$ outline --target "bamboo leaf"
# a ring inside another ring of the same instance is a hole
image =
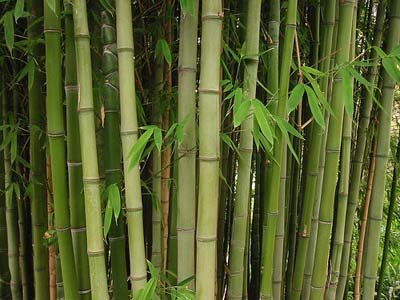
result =
[[[304,74],[306,78],[307,78],[311,85],[313,89],[315,94],[316,94],[319,101],[321,103],[325,110],[327,110],[333,117],[334,115],[334,113],[327,100],[324,94],[321,90],[319,85],[315,78],[310,75],[311,74],[305,73]]]
[[[161,152],[162,142],[162,132],[160,128],[156,127],[154,130],[154,140],[156,147],[157,148],[159,152]]]
[[[11,53],[14,46],[14,28],[13,13],[12,11],[8,11],[3,15],[2,20],[2,21],[4,29],[4,35],[6,43],[7,48],[8,48],[10,53]]]
[[[245,120],[248,115],[249,110],[251,106],[251,101],[248,99],[247,99],[241,103],[237,109],[236,112],[234,110],[234,117],[233,115],[234,122],[234,126],[235,128],[241,125],[241,123]]]
[[[18,20],[22,15],[23,17],[24,9],[24,0],[17,0],[16,3],[14,10],[15,23],[16,21],[16,24]]]
[[[314,118],[318,125],[321,125],[319,126],[324,127],[324,119],[323,114],[319,106],[317,97],[313,89],[306,85],[305,86],[305,90],[307,94],[308,102],[312,114]]]
[[[158,270],[155,267],[148,259],[147,262],[148,266],[151,276],[151,278],[158,278],[159,274]]]
[[[150,128],[145,131],[140,137],[134,145],[131,150],[128,156],[130,158],[129,171],[133,168],[138,164],[140,160],[145,147],[153,133],[154,129],[155,128]]]
[[[18,201],[21,200],[21,192],[19,184],[16,182],[14,182],[13,185],[13,187],[14,185],[13,190],[15,194],[16,198]]]
[[[298,156],[291,143],[288,133],[284,124],[281,118],[276,118],[276,123],[282,134],[286,143],[287,143],[289,149],[293,156],[297,162],[298,163],[300,163]]]
[[[57,15],[56,8],[56,0],[45,0],[48,6],[51,10],[53,13]]]
[[[255,116],[260,129],[263,135],[268,141],[271,145],[273,144],[273,140],[274,136],[268,120],[268,111],[266,107],[264,106],[262,102],[257,99],[254,99],[253,102]]]
[[[121,208],[121,201],[119,189],[117,185],[116,184],[112,184],[108,186],[108,201],[109,201],[113,211],[116,223],[117,223],[117,220],[120,214]]]
[[[159,39],[157,42],[155,50],[155,56],[158,57],[163,56],[166,62],[170,65],[172,64],[172,57],[170,49],[168,44],[166,40],[164,39]]]
[[[107,204],[107,206],[105,210],[104,223],[103,232],[105,239],[107,236],[111,226],[111,222],[113,213],[113,210],[109,204]]]
[[[17,154],[17,149],[18,145],[17,138],[17,134],[14,130],[12,135],[10,151],[11,155],[11,163],[12,163],[16,160]]]
[[[400,73],[399,66],[396,60],[392,57],[384,57],[382,60],[383,67],[384,67],[386,71],[392,79],[396,81],[396,82],[400,82]]]
[[[181,8],[184,13],[188,13],[193,16],[195,13],[195,9],[194,0],[180,0],[180,1]]]
[[[286,120],[278,116],[275,116],[276,121],[277,120],[279,119],[280,124],[285,128],[287,132],[300,139],[304,140],[304,138],[299,131],[298,131]]]
[[[324,76],[325,74],[317,69],[311,67],[305,66],[301,66],[300,69],[303,73],[306,73],[311,74],[317,76]]]
[[[352,86],[350,74],[345,68],[342,73],[343,73],[343,85],[344,99],[344,103],[345,109],[348,115],[351,116],[353,115],[354,109],[353,99],[352,94],[353,96],[352,90]]]
[[[288,111],[289,113],[293,111],[299,104],[301,101],[305,90],[303,84],[299,84],[295,86],[295,87],[292,91],[290,96],[288,100]]]
[[[237,111],[242,102],[243,98],[243,92],[242,88],[236,88],[234,91],[234,98],[233,111],[234,115]]]

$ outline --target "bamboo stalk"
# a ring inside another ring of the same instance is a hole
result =
[[[361,104],[361,108],[359,120],[359,125],[357,131],[357,140],[351,167],[351,176],[352,180],[350,181],[348,205],[346,213],[344,243],[342,256],[339,282],[337,294],[339,298],[344,296],[346,283],[348,279],[348,270],[351,252],[351,244],[354,222],[354,218],[359,196],[360,187],[364,157],[367,156],[366,145],[368,129],[372,107],[373,107],[373,95],[367,92],[363,102]],[[373,46],[380,46],[382,41],[383,28],[385,19],[387,2],[388,1],[384,0],[379,3],[376,20],[373,42]],[[369,68],[367,80],[374,85],[376,85],[378,68],[377,53],[373,50],[370,56],[373,66]]]
[[[13,300],[18,300],[22,298],[21,289],[21,282],[18,258],[19,254],[18,244],[19,236],[17,203],[13,196],[11,169],[11,162],[9,145],[6,145],[3,151],[4,159],[4,177],[5,199],[6,216],[8,257],[8,266],[10,274],[10,284],[11,296]],[[4,90],[2,97],[2,104],[3,124],[5,125],[9,119],[8,112],[8,105],[6,97],[6,90]],[[3,130],[3,140],[10,134],[9,130],[6,126]]]
[[[244,260],[244,254],[246,247],[246,238],[248,231],[248,222],[251,176],[251,166],[253,147],[253,138],[252,133],[254,120],[252,107],[250,109],[247,117],[241,125],[239,148],[239,155],[235,201],[233,216],[231,243],[229,258],[229,268],[228,297],[231,299],[241,299],[243,294],[244,271],[243,266],[248,263]],[[261,6],[261,0],[249,0],[247,12],[248,11],[246,31],[246,53],[243,91],[246,98],[251,100],[255,98],[256,94],[256,87],[258,64],[260,22]]]
[[[162,193],[161,174],[161,154],[156,148],[153,152],[152,163],[152,177],[153,175],[152,184],[153,192],[152,215],[152,252],[151,261],[158,270],[161,270],[162,266],[161,246],[162,244],[161,215],[161,197]],[[160,126],[162,121],[160,112],[161,102],[161,95],[164,83],[164,58],[161,56],[156,58],[154,74],[154,92],[153,115],[153,120],[155,125]]]
[[[120,145],[121,141],[119,130],[120,118],[118,72],[118,61],[116,47],[116,35],[114,21],[113,17],[106,11],[102,11],[102,25],[103,57],[102,70],[105,76],[103,98],[104,96],[104,112],[105,116],[104,123],[105,145],[105,175],[106,187],[115,184],[121,189],[121,181],[122,177],[121,166],[122,150]],[[120,214],[116,222],[112,221],[109,236],[113,293],[114,299],[128,299],[128,294],[125,246],[125,229],[123,216]]]
[[[343,94],[343,70],[340,69],[334,79],[331,106],[336,118],[330,118],[327,136],[325,168],[323,179],[322,194],[318,225],[318,230],[316,246],[315,259],[312,278],[311,293],[311,299],[323,299],[325,290],[325,285],[327,276],[328,258],[330,245],[329,241],[332,227],[334,205],[335,191],[337,181],[338,165],[340,155],[342,131],[344,107]],[[339,24],[337,38],[337,51],[335,57],[335,64],[339,66],[349,61],[349,54],[351,37],[351,33],[348,29],[352,24],[354,4],[354,0],[344,1],[339,3]]]
[[[274,145],[273,154],[274,162],[272,162],[271,170],[267,176],[267,192],[264,200],[265,204],[265,209],[263,225],[261,279],[261,299],[272,299],[272,289],[273,261],[275,245],[275,238],[279,208],[279,201],[280,181],[281,167],[282,159],[286,159],[283,155],[286,145],[284,141],[282,132],[276,126],[275,131],[276,140]],[[296,29],[297,7],[297,0],[289,0],[285,28],[285,34],[282,51],[282,59],[280,67],[279,80],[278,100],[276,105],[275,114],[282,118],[287,118],[287,105],[290,76],[290,68],[292,60],[292,56],[294,40]]]
[[[315,204],[315,198],[318,185],[318,171],[320,163],[321,149],[324,133],[324,129],[314,123],[312,126],[309,147],[308,157],[313,158],[307,160],[306,164],[304,190],[304,196],[302,212],[299,227],[299,239],[297,247],[292,289],[290,293],[293,299],[300,299],[304,278],[304,272],[307,260],[311,228],[311,222],[314,206],[320,204]],[[322,72],[328,72],[330,65],[330,57],[332,48],[333,32],[334,27],[333,23],[335,16],[336,0],[331,0],[326,3],[324,17],[322,21],[323,31],[321,55],[322,59],[319,68]],[[322,92],[327,96],[329,76],[323,76],[319,82]]]
[[[56,300],[57,298],[56,270],[56,248],[55,244],[51,244],[48,246],[49,250],[48,251],[49,255],[48,259],[49,269],[49,288],[50,300]],[[51,165],[49,156],[47,154],[46,161],[46,170],[47,192],[47,206],[48,226],[48,230],[54,230],[54,223],[53,196],[52,196]],[[46,238],[50,238],[52,236],[47,232],[45,235]]]
[[[4,155],[1,155],[0,158],[0,297],[6,299],[11,297],[10,292],[10,274],[9,269],[7,251],[8,253],[7,234],[6,211],[6,203],[5,180],[5,164]],[[5,121],[4,117],[3,110],[4,105],[2,104],[5,100],[6,93],[5,86],[5,78],[4,74],[1,78],[1,90],[0,92],[1,96],[0,115],[4,118],[0,125],[4,125]],[[0,133],[0,144],[4,143],[3,142],[3,133]]]
[[[385,274],[388,261],[388,255],[390,247],[390,243],[392,224],[395,217],[394,213],[395,211],[395,205],[398,192],[397,193],[398,181],[399,170],[400,154],[400,139],[398,136],[398,141],[397,146],[396,153],[393,158],[393,167],[392,180],[389,199],[389,206],[387,214],[387,219],[385,231],[384,242],[384,246],[382,252],[381,267],[380,265],[379,279],[377,287],[377,299],[381,299],[383,290],[383,282],[385,278]]]
[[[197,227],[196,290],[196,299],[201,300],[215,299],[216,291],[216,264],[217,260],[216,253],[217,245],[216,241],[217,237],[219,190],[219,175],[220,141],[219,135],[220,129],[220,106],[219,102],[220,92],[220,54],[222,35],[222,20],[223,16],[222,1],[204,0],[202,4],[202,22],[199,99],[199,194]]]
[[[139,166],[129,169],[129,153],[136,142],[138,137],[138,131],[136,107],[134,77],[134,52],[131,5],[130,1],[126,0],[116,0],[116,7],[118,65],[119,67],[120,91],[121,125],[121,129],[122,146],[124,165],[125,188],[126,208],[126,215],[128,227],[128,235],[130,262],[130,277],[133,292],[143,288],[147,280],[143,227],[143,215]]]
[[[86,1],[78,0],[74,0],[74,21],[75,43],[77,68],[78,90],[78,112],[82,165],[82,169],[85,205],[85,209],[87,232],[87,249],[89,264],[92,299],[109,299],[108,293],[103,238],[101,227],[102,228],[101,200],[99,171],[97,157],[97,152],[93,103],[92,77],[89,33],[87,17],[87,12]]]
[[[65,79],[64,86],[66,98],[67,112],[67,156],[68,176],[71,222],[71,231],[74,250],[75,263],[80,299],[90,299],[90,290],[89,267],[87,252],[87,247],[85,213],[85,205],[83,192],[82,171],[82,165],[80,149],[79,132],[78,107],[78,91],[76,69],[76,62],[74,36],[73,13],[72,3],[68,0],[64,0],[65,14]]]
[[[340,175],[336,213],[335,228],[333,240],[333,247],[331,255],[332,266],[330,272],[329,284],[326,297],[333,300],[335,299],[339,280],[341,258],[343,250],[344,242],[345,221],[347,207],[350,176],[351,152],[352,124],[353,116],[346,113],[344,116],[343,124],[341,157],[340,160]],[[357,8],[355,5],[353,16],[352,32],[350,52],[350,59],[353,60],[355,56],[356,18]],[[352,77],[351,82],[351,95],[353,99],[354,81]]]
[[[380,237],[380,228],[382,218],[385,189],[386,176],[375,176],[373,183],[370,206],[368,216],[367,231],[367,235],[368,242],[365,248],[365,260],[363,278],[364,282],[363,293],[363,299],[367,300],[374,299],[374,294],[378,265],[377,267]],[[377,141],[375,174],[385,174],[389,150],[392,109],[395,82],[386,71],[383,75],[383,83],[381,104],[382,108],[378,113]],[[393,48],[397,46],[400,40],[400,1],[392,1],[390,8],[390,18],[389,31],[387,37],[386,52],[390,53]]]
[[[65,295],[65,299],[78,299],[78,288],[76,278],[70,223],[67,193],[67,175],[65,154],[64,134],[65,136],[62,96],[61,73],[61,18],[60,1],[55,1],[54,11],[49,6],[47,0],[44,4],[44,25],[46,56],[47,117],[47,126],[50,150],[50,155],[52,170],[52,181],[54,200],[55,228],[57,231],[57,238],[61,261]]]
[[[179,68],[178,91],[178,122],[184,122],[183,135],[182,141],[178,146],[178,166],[177,217],[177,249],[178,261],[177,278],[179,282],[192,276],[195,274],[195,237],[196,215],[196,139],[195,131],[196,113],[196,82],[197,60],[198,0],[194,1],[195,9],[193,16],[188,12],[181,12],[181,16],[179,40]],[[190,286],[194,289],[194,281]]]
[[[31,168],[30,181],[32,182],[31,203],[33,245],[34,289],[35,299],[49,299],[49,279],[48,250],[46,246],[43,242],[43,238],[47,228],[47,212],[45,175],[46,154],[43,148],[44,141],[43,138],[44,125],[42,116],[44,112],[45,100],[41,90],[43,83],[43,77],[39,71],[35,70],[35,72],[32,83],[28,77],[29,94],[30,150],[30,162]],[[29,18],[28,37],[33,40],[40,37],[43,29],[37,25],[33,25],[43,14],[43,5],[41,0],[32,0],[27,2],[31,17]],[[38,45],[32,49],[32,55],[29,60],[34,60],[43,54],[43,48]]]

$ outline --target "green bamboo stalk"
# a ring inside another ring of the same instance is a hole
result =
[[[353,115],[345,114],[343,122],[342,142],[342,146],[340,162],[340,175],[337,205],[336,210],[335,231],[333,241],[333,247],[331,255],[332,266],[330,272],[329,284],[326,297],[333,300],[336,298],[336,294],[339,281],[341,259],[344,243],[345,220],[347,207],[349,186],[349,182],[351,158],[351,148],[352,126]],[[350,54],[350,61],[355,57],[356,18],[357,8],[355,5],[353,16],[352,32]],[[351,94],[353,99],[353,93],[354,81],[352,77],[351,82]]]
[[[56,260],[56,284],[57,294],[56,292],[57,299],[61,300],[65,299],[64,296],[64,285],[62,275],[60,254],[57,246],[57,252],[55,260]]]
[[[322,191],[322,185],[323,177],[325,166],[325,152],[327,137],[326,130],[324,134],[323,132],[322,142],[320,146],[320,157],[318,169],[317,168],[318,176],[317,185],[315,199],[312,216],[310,231],[309,243],[308,247],[307,252],[306,264],[304,268],[303,280],[303,284],[301,292],[301,299],[309,299],[311,291],[311,283],[314,263],[316,246],[318,229],[318,218],[319,214]],[[327,125],[329,121],[329,114],[325,112],[325,124]]]
[[[161,246],[162,240],[161,217],[161,192],[162,188],[161,183],[161,153],[156,148],[153,152],[152,163],[152,177],[153,175],[152,184],[153,192],[152,215],[152,253],[151,260],[155,267],[160,271],[162,267]],[[162,121],[160,112],[161,102],[161,94],[164,83],[164,57],[158,56],[155,63],[154,78],[154,92],[153,115],[153,120],[155,125],[160,126]]]
[[[52,183],[54,199],[55,227],[57,231],[57,238],[60,254],[65,295],[65,299],[78,299],[78,288],[76,278],[72,241],[70,229],[70,223],[68,203],[66,157],[64,139],[65,132],[64,125],[64,119],[61,76],[61,20],[60,1],[55,1],[55,8],[50,8],[46,0],[44,6],[44,22],[46,69],[47,105],[47,126],[49,142],[52,171]]]
[[[241,299],[243,294],[244,265],[248,263],[244,260],[244,253],[246,246],[246,236],[248,232],[248,211],[250,196],[251,172],[253,145],[253,138],[252,134],[254,121],[253,110],[251,107],[247,117],[241,125],[239,149],[239,154],[235,203],[234,205],[231,244],[229,258],[229,268],[228,295],[229,299]],[[244,77],[244,96],[248,99],[254,99],[256,95],[256,87],[258,64],[260,22],[261,6],[261,0],[250,0],[248,3],[247,15],[246,38],[246,53]]]
[[[383,290],[383,282],[385,278],[385,274],[388,261],[388,255],[390,247],[390,241],[392,224],[394,216],[395,206],[397,195],[398,179],[399,173],[400,151],[400,138],[398,137],[397,149],[394,157],[392,179],[391,188],[390,192],[389,201],[389,206],[387,214],[387,219],[385,233],[384,242],[384,246],[382,252],[382,256],[380,269],[379,274],[379,279],[377,287],[377,299],[381,299]]]
[[[279,199],[278,216],[277,227],[275,237],[275,244],[273,264],[273,299],[282,299],[282,286],[283,277],[285,253],[284,249],[285,233],[285,218],[286,212],[285,208],[286,204],[286,193],[287,159],[287,147],[284,147],[281,166],[280,184]]]
[[[74,37],[73,14],[72,3],[68,0],[64,0],[65,16],[65,89],[67,112],[67,155],[69,194],[70,204],[72,241],[74,249],[75,265],[80,299],[90,299],[90,290],[89,267],[87,252],[86,239],[85,204],[84,201],[82,175],[82,165],[80,149],[79,132],[78,107],[78,91],[76,69],[76,61]]]
[[[263,235],[261,275],[261,299],[272,299],[272,287],[273,261],[275,245],[275,235],[276,231],[279,207],[280,176],[282,159],[286,159],[283,155],[283,150],[286,145],[283,139],[282,133],[277,126],[275,130],[276,140],[273,151],[274,162],[272,162],[271,170],[267,179],[267,192],[264,200],[265,204]],[[287,118],[287,105],[290,76],[294,38],[296,29],[297,7],[297,0],[289,0],[286,18],[285,33],[282,52],[282,60],[280,66],[278,100],[276,107],[275,114],[282,118]]]
[[[135,95],[134,62],[133,57],[134,53],[131,4],[129,0],[116,0],[117,39],[117,44],[120,87],[121,127],[122,146],[124,165],[126,209],[126,215],[128,226],[128,234],[130,261],[130,268],[131,274],[130,279],[132,283],[132,291],[134,292],[144,287],[147,279],[143,229],[143,215],[139,166],[129,169],[129,153],[136,142],[138,137],[138,131],[136,107]]]
[[[90,282],[92,295],[92,299],[108,299],[107,279],[105,265],[103,237],[102,230],[101,200],[100,189],[100,181],[98,167],[93,104],[92,77],[89,32],[88,28],[86,2],[81,0],[74,0],[74,24],[76,55],[78,86],[78,104],[81,153],[83,172],[83,180],[85,200],[85,207],[87,230],[87,250],[89,258]]]
[[[306,266],[304,270],[304,274],[303,289],[301,295],[301,299],[309,299],[311,291],[311,282],[314,265],[318,228],[318,224],[323,182],[323,176],[325,168],[326,149],[327,139],[327,130],[324,130],[319,152],[320,154],[319,166],[317,171],[318,173],[317,185],[315,197],[315,201],[312,215],[310,235],[310,239],[307,253]],[[333,28],[332,51],[336,49],[338,29],[339,19],[339,0],[334,1],[336,5],[335,12],[335,19],[332,23]],[[332,99],[333,85],[334,80],[333,76],[329,76],[327,86],[327,90],[326,94],[328,100]],[[330,59],[329,63],[330,69],[333,69],[335,65],[335,57],[334,52],[330,54]],[[328,112],[325,112],[325,126],[328,127],[330,116]]]
[[[188,12],[181,11],[179,42],[179,68],[178,91],[178,122],[184,122],[182,142],[178,146],[178,151],[179,157],[177,162],[178,172],[177,211],[177,252],[178,258],[177,275],[178,282],[195,275],[195,237],[196,215],[196,137],[195,133],[196,111],[196,79],[198,15],[198,0],[194,1],[195,10],[193,16]],[[190,285],[194,289],[194,280]]]
[[[311,227],[311,222],[315,200],[316,193],[318,185],[318,170],[320,163],[321,146],[324,134],[324,129],[314,122],[312,125],[308,156],[313,159],[307,159],[306,163],[303,206],[299,227],[298,241],[292,287],[290,292],[293,299],[300,299],[301,292],[304,278],[304,272],[308,255]],[[333,24],[335,16],[336,0],[330,0],[325,3],[324,17],[322,21],[323,31],[321,53],[322,60],[320,63],[319,69],[324,73],[328,71],[330,66],[330,57],[332,49],[332,45],[334,25]],[[327,96],[329,77],[325,76],[319,79],[320,89]]]
[[[30,152],[30,165],[31,167],[30,180],[32,184],[31,195],[32,237],[33,235],[33,249],[34,287],[35,299],[49,299],[49,277],[48,250],[46,246],[43,242],[43,236],[47,229],[47,210],[46,187],[45,181],[46,155],[44,147],[43,149],[44,140],[43,131],[44,133],[43,115],[45,107],[45,100],[41,90],[43,83],[44,83],[42,74],[35,68],[33,79],[28,78],[29,94],[29,108]],[[40,25],[35,23],[43,14],[43,4],[41,0],[30,0],[27,4],[27,8],[31,15],[28,21],[28,37],[35,43],[37,43],[36,39],[40,38],[43,30]],[[32,50],[30,61],[39,58],[43,51],[42,45],[37,44]]]
[[[335,230],[333,242],[333,247],[331,256],[332,264],[330,272],[330,276],[329,285],[326,296],[326,299],[335,299],[337,289],[341,258],[343,248],[344,228],[348,194],[348,189],[350,165],[350,161],[352,118],[346,114],[344,117],[343,125],[342,144],[340,179],[339,183],[338,200]]]
[[[6,201],[5,182],[4,155],[1,155],[0,158],[0,296],[3,300],[11,297],[10,292],[10,275],[9,271],[7,251],[8,251],[7,238],[6,210]],[[5,102],[5,85],[4,74],[1,78],[1,88],[0,92],[1,96],[1,102]],[[3,106],[4,105],[0,104],[0,114],[3,118]],[[3,142],[3,133],[0,134],[0,144],[4,143]],[[5,119],[2,120],[1,125],[4,125]]]
[[[106,186],[116,184],[120,190],[122,175],[121,166],[122,151],[121,146],[121,139],[119,131],[120,118],[118,72],[118,61],[116,47],[116,35],[114,21],[113,17],[106,11],[102,11],[102,25],[103,57],[102,70],[105,78],[103,95],[104,101],[104,112],[105,116],[104,123],[105,145],[105,176]],[[111,267],[113,291],[113,297],[116,299],[128,299],[128,294],[125,247],[125,237],[124,220],[121,214],[117,219],[117,223],[112,221],[109,236],[111,263]]]
[[[223,9],[221,0],[203,0],[202,5],[202,24],[201,47],[199,101],[199,195],[197,229],[196,285],[196,299],[201,300],[215,299],[216,291],[216,258],[219,196],[219,190],[220,122],[220,56],[221,50]]]
[[[329,241],[332,227],[336,182],[337,184],[338,165],[340,154],[344,108],[343,75],[343,70],[339,68],[338,72],[334,79],[331,105],[334,113],[335,117],[330,119],[327,136],[325,168],[323,178],[322,195],[321,199],[316,247],[315,259],[312,278],[311,295],[310,299],[323,299],[325,290],[325,284],[327,275],[328,259],[330,245]],[[336,65],[339,66],[349,61],[349,55],[351,39],[351,30],[349,30],[349,26],[351,27],[355,2],[354,0],[347,0],[339,3],[339,25],[338,30],[335,60]]]
[[[366,151],[366,145],[368,129],[373,102],[373,95],[367,92],[361,105],[359,125],[357,131],[357,140],[351,167],[351,179],[349,189],[348,207],[346,213],[344,243],[342,256],[339,283],[337,293],[337,298],[342,298],[344,294],[347,281],[348,281],[348,270],[351,252],[351,243],[354,224],[355,211],[358,203],[363,163]],[[380,47],[382,40],[383,29],[386,13],[387,0],[384,0],[379,3],[377,14],[373,41],[372,45]],[[370,57],[373,66],[369,67],[367,80],[373,85],[376,85],[378,68],[377,53],[372,50]]]
[[[7,235],[8,255],[8,266],[10,274],[10,283],[11,295],[13,300],[18,300],[22,298],[21,289],[21,282],[18,257],[19,256],[18,241],[19,240],[18,223],[17,200],[13,196],[11,169],[11,162],[9,145],[6,145],[3,151],[4,155],[4,172],[5,176],[4,178],[6,217]],[[8,107],[5,92],[3,93],[2,102],[3,124],[5,125],[8,119]],[[3,130],[3,140],[7,137],[10,131],[6,126]]]
[[[377,266],[379,249],[381,220],[382,220],[383,208],[386,176],[375,176],[373,182],[370,206],[368,215],[367,232],[367,238],[368,242],[365,246],[364,274],[363,277],[364,282],[363,291],[363,299],[374,299],[374,295],[378,264]],[[375,170],[376,174],[385,174],[389,151],[392,107],[395,82],[386,71],[383,76],[383,83],[381,104],[382,108],[378,114],[377,140],[376,161]],[[400,38],[400,1],[391,1],[390,14],[389,31],[387,37],[386,52],[390,53],[391,50],[398,45]]]

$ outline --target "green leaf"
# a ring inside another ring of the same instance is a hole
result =
[[[117,223],[117,220],[120,214],[121,208],[121,201],[120,192],[118,187],[116,184],[112,184],[108,186],[108,200],[110,203],[110,205],[114,213],[115,220]]]
[[[18,143],[17,138],[17,134],[14,130],[13,135],[11,141],[10,154],[11,152],[11,163],[12,163],[16,160],[17,154]]]
[[[316,122],[322,127],[324,127],[324,119],[323,114],[319,106],[317,97],[313,89],[306,85],[305,86],[305,90],[307,94],[308,102],[312,114]]]
[[[220,135],[220,136],[222,140],[228,147],[236,152],[236,154],[240,156],[240,153],[236,145],[229,136],[225,133],[221,132]]]
[[[298,156],[291,143],[286,127],[280,118],[276,118],[276,122],[287,144],[290,151],[297,162],[298,163],[300,163]]]
[[[193,275],[183,280],[176,285],[183,287],[184,286],[186,286],[195,279],[195,276]]]
[[[299,84],[295,86],[295,87],[292,91],[290,96],[288,100],[288,111],[289,113],[293,111],[299,104],[301,101],[305,90],[303,84]]]
[[[183,129],[184,123],[178,123],[176,129],[175,133],[175,137],[179,144],[182,143],[183,139]]]
[[[275,119],[279,121],[282,127],[286,129],[287,132],[300,139],[304,140],[304,138],[299,131],[298,131],[286,120],[278,116],[275,116]]]
[[[251,101],[248,99],[246,99],[246,100],[242,102],[236,110],[236,113],[234,109],[234,117],[233,115],[234,122],[234,126],[235,128],[239,126],[246,118],[248,116],[249,110],[251,106]]]
[[[344,102],[345,110],[349,116],[352,116],[354,112],[353,94],[353,90],[350,73],[345,69],[344,69],[342,73],[343,73],[343,84]]]
[[[353,67],[349,66],[349,67],[345,69],[361,84],[365,86],[367,88],[373,88],[376,86],[370,82],[362,76],[361,75],[360,73],[356,71]]]
[[[159,152],[161,152],[162,144],[162,132],[160,128],[156,127],[154,130],[154,140],[156,147],[157,148]]]
[[[380,58],[388,57],[387,56],[387,54],[379,47],[375,46],[372,48],[374,48]]]
[[[392,79],[396,81],[396,82],[400,82],[400,73],[399,66],[395,58],[391,57],[386,57],[382,59],[382,63],[386,71]]]
[[[300,69],[303,73],[307,73],[318,76],[324,76],[325,74],[317,69],[311,67],[305,66],[301,66]]]
[[[18,75],[17,80],[15,81],[20,82],[27,74],[28,76],[28,84],[29,84],[28,88],[31,89],[31,86],[32,88],[35,72],[35,62],[33,58],[30,58],[28,62],[20,72]]]
[[[158,271],[152,263],[148,260],[147,259],[147,263],[151,276],[151,278],[153,278],[157,279],[159,275],[159,272]]]
[[[144,132],[133,146],[128,156],[130,159],[129,170],[130,170],[136,166],[139,162],[146,145],[148,142],[154,131],[154,128],[149,128],[151,129],[148,129]]]
[[[154,295],[155,297],[155,292],[157,285],[157,281],[155,278],[151,278],[146,284],[145,287],[138,291],[138,292],[134,297],[135,300],[146,300],[153,299]]]
[[[4,35],[7,47],[11,53],[14,46],[14,26],[13,13],[12,11],[8,11],[3,15],[2,20],[2,21],[4,29]]]
[[[268,141],[272,146],[273,144],[273,140],[274,136],[268,120],[268,111],[267,109],[262,102],[257,99],[253,99],[254,113],[259,127],[260,128],[263,135]]]
[[[233,113],[235,114],[241,104],[243,100],[243,92],[242,88],[236,88],[234,91],[234,96]]]
[[[55,15],[57,15],[56,8],[56,0],[45,0],[47,4],[47,5]]]
[[[168,44],[166,40],[164,39],[159,39],[157,42],[155,50],[155,56],[158,57],[163,56],[166,62],[170,65],[172,64],[172,57],[170,49]]]
[[[180,2],[181,8],[184,14],[187,13],[188,13],[193,16],[195,13],[195,1],[193,0],[180,0]]]
[[[107,237],[109,230],[110,230],[113,213],[113,209],[111,208],[109,204],[107,204],[107,206],[105,210],[104,222],[103,233],[105,238]]]
[[[19,184],[15,182],[15,183],[12,184],[14,185],[13,189],[17,200],[21,200],[21,193]]]
[[[17,0],[16,3],[14,10],[15,23],[16,21],[16,24],[18,20],[22,15],[23,17],[24,9],[24,0]]]
[[[224,87],[223,92],[225,93],[233,89],[233,87],[234,87],[232,83],[229,83]]]
[[[327,110],[333,117],[334,115],[334,113],[329,104],[324,94],[321,90],[319,85],[315,78],[313,78],[310,74],[306,73],[304,73],[305,77],[307,78],[311,85],[313,89],[315,94],[316,94],[319,101],[322,105],[326,111]]]

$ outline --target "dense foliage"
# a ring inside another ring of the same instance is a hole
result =
[[[287,299],[291,300],[396,299],[400,297],[400,209],[399,205],[400,117],[400,0],[179,0],[0,0],[0,299],[75,300],[138,299]]]

